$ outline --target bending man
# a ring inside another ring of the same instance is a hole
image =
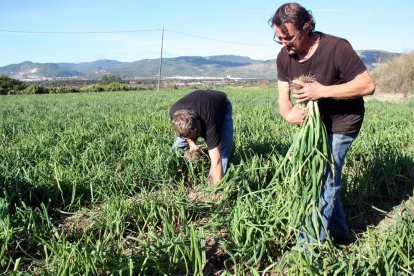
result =
[[[199,137],[204,138],[207,144],[209,157],[211,162],[210,174],[213,186],[216,186],[228,169],[231,151],[233,144],[233,130],[232,107],[231,103],[224,92],[209,90],[195,90],[177,101],[171,108],[170,115],[174,129],[178,137],[176,139],[172,147],[173,150],[184,151],[187,147],[191,151],[199,150],[196,142]]]

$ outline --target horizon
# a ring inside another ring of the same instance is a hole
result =
[[[75,62],[69,62],[71,61],[65,62],[38,62],[27,60],[17,63],[8,64],[3,66],[0,66],[0,68],[9,66],[14,65],[19,65],[26,62],[30,63],[39,64],[73,64],[88,63],[92,63],[100,61],[110,61],[124,63],[131,63],[144,60],[158,60],[161,58],[145,58],[137,60],[129,61],[123,61],[112,59],[100,59],[87,61]],[[265,61],[263,62],[269,61],[275,59],[275,58],[265,60],[259,59],[254,59],[250,57],[246,56],[242,56],[229,54],[218,54],[220,55],[198,56],[187,56],[167,57],[163,57],[163,59],[172,59],[184,57],[189,57],[206,58],[210,57],[229,56],[233,56],[237,57],[248,58],[257,61]],[[391,52],[389,51],[372,49],[369,49],[365,50],[355,50],[358,52],[382,52],[398,54],[405,54],[403,53]]]
[[[245,56],[255,60],[274,60],[281,47],[272,41],[273,31],[268,24],[268,20],[282,2],[277,3],[261,0],[249,3],[230,0],[223,3],[218,0],[212,0],[207,3],[184,0],[173,4],[165,0],[141,1],[122,0],[115,3],[96,0],[66,2],[47,0],[31,1],[23,0],[3,3],[0,13],[0,50],[2,54],[0,61],[0,67],[30,61],[36,63],[72,63],[91,62],[99,60],[111,60],[126,62],[160,58],[161,54],[161,43],[163,43],[162,58],[174,58],[182,56],[197,56],[201,57],[225,55]],[[348,39],[356,51],[385,51],[395,53],[410,53],[414,47],[414,34],[410,31],[414,26],[413,22],[405,19],[410,18],[414,5],[414,1],[400,0],[398,4],[388,2],[382,3],[372,0],[362,1],[351,0],[345,7],[342,1],[336,0],[325,3],[317,3],[308,0],[300,2],[305,8],[311,10],[316,22],[316,30]]]

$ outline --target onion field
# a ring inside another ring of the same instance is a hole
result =
[[[141,91],[1,96],[0,104],[0,273],[11,275],[281,275],[414,275],[414,122],[414,101],[394,103],[366,99],[366,115],[360,134],[349,151],[343,171],[342,200],[354,241],[348,247],[328,241],[306,250],[297,247],[296,240],[304,219],[301,210],[306,207],[303,198],[293,191],[299,187],[277,178],[275,174],[300,128],[286,123],[278,113],[276,88],[219,88],[226,93],[233,104],[235,135],[230,169],[216,191],[208,187],[207,176],[210,164],[206,159],[191,163],[169,150],[175,137],[168,114],[171,104],[192,90],[174,89],[157,91]]]

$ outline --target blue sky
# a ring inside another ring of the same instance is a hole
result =
[[[122,61],[133,61],[160,57],[162,28],[165,28],[163,57],[192,56],[206,56],[228,54],[240,55],[263,60],[274,59],[280,47],[272,41],[273,31],[268,24],[268,20],[284,1],[255,0],[255,1],[225,0],[169,0],[67,0],[2,0],[0,8],[0,66],[18,63],[28,60],[35,62],[84,62],[102,59],[110,59]],[[348,39],[356,50],[365,50],[372,49],[406,53],[414,50],[414,0],[352,0],[310,1],[297,1],[313,13],[316,21],[316,30],[342,37]]]

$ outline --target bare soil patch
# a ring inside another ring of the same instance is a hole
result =
[[[401,217],[402,213],[407,210],[409,210],[414,211],[414,198],[412,197],[406,201],[393,209],[389,212],[387,214],[378,224],[377,227],[379,229],[386,229],[397,221],[398,217]]]
[[[86,231],[92,228],[96,221],[96,215],[101,209],[97,207],[92,210],[88,211],[81,211],[67,217],[63,217],[56,223],[58,231],[60,232],[64,231],[66,233],[69,240],[76,239],[80,237]]]
[[[413,98],[411,95],[411,97],[405,93],[391,93],[379,92],[375,92],[374,95],[370,96],[364,97],[365,100],[376,100],[381,101],[398,102],[402,102]]]
[[[207,149],[203,148],[198,148],[198,150],[188,150],[184,151],[183,157],[188,161],[190,162],[194,162],[205,161],[209,159]]]

